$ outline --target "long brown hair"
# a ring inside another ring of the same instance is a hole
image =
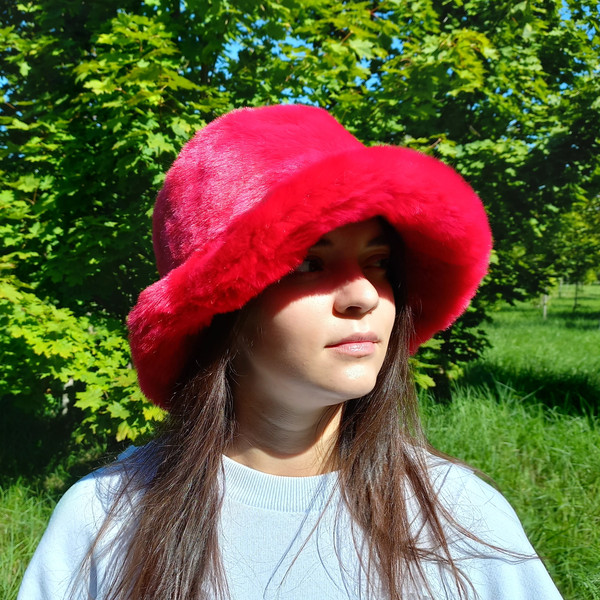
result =
[[[234,363],[246,312],[242,311],[216,317],[204,335],[183,383],[176,390],[168,423],[160,436],[118,467],[127,474],[106,521],[87,557],[90,561],[115,520],[122,520],[122,512],[130,525],[121,528],[115,539],[121,550],[111,565],[113,571],[106,600],[188,600],[192,598],[226,600],[229,594],[218,542],[218,525],[222,499],[219,478],[222,468],[222,456],[231,441],[235,428],[232,391]],[[361,559],[374,595],[381,591],[391,600],[399,600],[417,586],[431,593],[422,565],[424,560],[433,560],[448,572],[461,599],[467,597],[470,585],[452,559],[447,538],[448,525],[456,527],[461,534],[473,537],[456,524],[438,499],[428,474],[427,455],[434,452],[422,432],[407,347],[413,319],[402,298],[401,273],[391,275],[396,295],[397,315],[385,360],[373,390],[367,396],[348,401],[343,408],[340,428],[327,465],[337,470],[341,497],[353,520],[356,535],[367,541],[366,558]],[[407,497],[416,499],[427,541],[426,548],[411,525]]]

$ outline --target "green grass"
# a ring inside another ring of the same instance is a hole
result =
[[[429,397],[423,397],[423,413],[430,439],[437,447],[474,465],[492,477],[517,511],[535,548],[546,560],[547,566],[566,600],[600,600],[600,337],[600,286],[586,286],[580,296],[578,307],[573,311],[573,287],[565,288],[562,299],[554,295],[549,300],[547,320],[542,319],[540,303],[524,303],[498,311],[488,329],[493,346],[481,360],[469,366],[448,402],[435,402]],[[97,461],[97,453],[67,456],[45,471],[41,468],[28,473],[28,479],[15,479],[14,472],[25,464],[24,459],[11,463],[11,476],[0,478],[5,489],[0,489],[0,598],[14,600],[20,579],[56,501],[57,492]]]
[[[430,439],[434,445],[449,454],[459,457],[492,477],[519,515],[532,543],[540,555],[545,557],[548,568],[565,598],[579,600],[600,598],[600,434],[599,422],[586,417],[565,415],[540,405],[525,404],[509,389],[468,388],[456,389],[449,404],[443,405],[425,401],[424,413]]]
[[[515,307],[504,307],[494,315],[494,319],[487,329],[492,346],[481,360],[469,366],[464,381],[467,385],[486,384],[494,389],[498,382],[512,388],[526,401],[541,402],[548,407],[555,407],[568,414],[599,414],[600,402],[600,285],[589,285],[579,292],[578,306],[574,310],[574,286],[564,286],[560,298],[556,291],[549,299],[547,317],[544,321],[540,302],[522,303]]]
[[[45,493],[34,492],[24,481],[18,481],[4,489],[0,489],[0,598],[11,600],[16,597],[19,584],[29,560],[45,528],[56,499]]]
[[[524,303],[514,307],[505,307],[495,315],[488,331],[492,345],[481,360],[469,366],[447,403],[435,403],[429,396],[423,399],[423,413],[430,439],[436,447],[477,467],[492,477],[517,511],[532,542],[567,600],[600,600],[600,419],[600,285],[588,286],[581,292],[577,308],[573,310],[574,287],[565,288],[560,299],[556,294],[549,299],[547,319],[543,319],[539,303]]]
[[[74,447],[64,441],[68,438],[62,424],[50,430],[17,411],[2,423],[2,434],[0,459],[0,600],[14,600],[27,565],[46,527],[53,509],[63,492],[78,479],[98,466],[107,449],[100,447]],[[7,431],[11,423],[15,431]],[[20,471],[22,476],[15,475]],[[9,410],[3,415],[8,416]]]

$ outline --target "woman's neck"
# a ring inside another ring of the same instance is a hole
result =
[[[295,477],[316,475],[332,470],[331,452],[335,444],[340,423],[342,408],[341,404],[314,411],[295,411],[274,405],[266,400],[249,402],[244,397],[244,401],[234,402],[236,425],[236,432],[232,443],[225,453],[230,458],[248,467],[270,474]]]

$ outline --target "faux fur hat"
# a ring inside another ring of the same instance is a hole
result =
[[[323,109],[300,105],[283,105],[235,110],[204,127],[186,144],[168,173],[154,210],[154,249],[161,279],[143,291],[128,320],[132,352],[141,388],[154,403],[169,409],[173,389],[197,344],[199,334],[216,315],[238,309],[300,264],[309,248],[325,234],[342,225],[382,216],[400,233],[405,253],[407,299],[414,312],[415,332],[410,346],[411,353],[438,331],[447,327],[465,310],[487,270],[492,238],[481,200],[453,169],[430,157],[408,149],[389,146],[365,147]]]

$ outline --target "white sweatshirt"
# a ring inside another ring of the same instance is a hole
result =
[[[243,466],[224,457],[225,500],[222,511],[220,541],[231,600],[334,600],[367,598],[365,575],[360,565],[358,549],[352,536],[349,516],[343,511],[338,514],[339,496],[335,490],[337,478],[335,473],[312,477],[283,477],[266,474]],[[533,556],[528,560],[518,559],[458,537],[451,542],[453,556],[474,587],[480,600],[560,600],[561,596],[529,543],[514,511],[501,495],[469,470],[432,458],[431,477],[444,502],[456,519],[470,531],[487,542],[513,552]],[[18,600],[65,600],[83,559],[103,520],[122,473],[113,467],[92,473],[73,486],[60,501],[23,579]],[[110,533],[105,542],[106,554],[94,557],[90,573],[77,584],[73,598],[103,600],[112,561],[119,561],[118,549],[111,547]],[[420,588],[404,594],[407,600],[452,600],[457,597],[452,578],[432,562],[423,565],[431,590],[428,595]]]

